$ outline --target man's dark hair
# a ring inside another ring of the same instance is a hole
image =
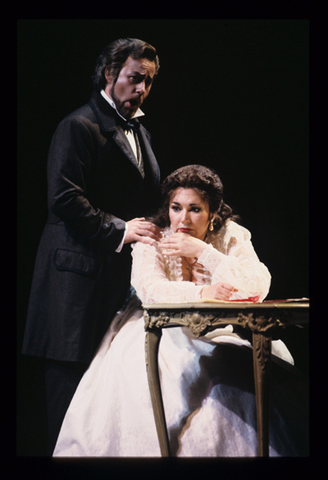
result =
[[[155,77],[158,73],[159,69],[159,59],[155,48],[149,44],[141,40],[133,38],[126,38],[124,39],[119,39],[113,42],[106,47],[98,58],[94,74],[92,78],[94,89],[98,91],[104,89],[107,83],[105,76],[105,71],[108,66],[108,68],[115,84],[120,72],[128,57],[135,59],[145,58],[151,61],[155,62]]]

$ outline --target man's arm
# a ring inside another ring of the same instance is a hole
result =
[[[106,244],[106,248],[115,251],[119,251],[122,244],[138,241],[149,243],[150,239],[157,240],[159,236],[159,229],[149,222],[139,218],[127,222],[111,214],[93,207],[86,196],[87,186],[93,161],[95,148],[94,139],[85,121],[69,118],[61,122],[54,135],[49,152],[48,167],[48,198],[51,211],[76,232],[89,240]]]

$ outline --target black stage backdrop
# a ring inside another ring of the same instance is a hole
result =
[[[272,273],[272,285],[268,299],[278,299],[308,296],[308,184],[309,150],[309,20],[117,20],[18,20],[18,309],[18,379],[17,454],[21,456],[44,455],[46,436],[42,372],[38,362],[20,355],[26,313],[36,251],[46,217],[46,159],[51,138],[57,125],[63,117],[88,101],[92,90],[91,78],[98,55],[107,44],[120,37],[138,37],[154,45],[158,51],[161,67],[150,94],[142,108],[146,115],[142,121],[152,135],[152,144],[164,177],[178,167],[192,163],[200,163],[214,168],[223,180],[226,201],[241,216],[242,224],[251,231],[255,251]],[[301,368],[306,368],[303,344],[301,353],[298,341],[286,333],[286,339]]]

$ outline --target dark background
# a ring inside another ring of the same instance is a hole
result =
[[[241,217],[243,225],[251,231],[253,244],[259,257],[268,267],[272,275],[272,284],[268,300],[309,296],[308,272],[309,81],[309,21],[303,20],[150,20],[18,20],[18,208],[17,373],[17,455],[44,455],[46,439],[42,370],[38,361],[20,355],[28,299],[37,247],[46,218],[46,158],[51,138],[57,125],[63,117],[88,101],[92,90],[91,78],[98,55],[107,44],[120,37],[138,37],[154,45],[159,53],[161,68],[149,97],[142,108],[146,115],[142,121],[152,135],[152,145],[162,171],[162,178],[181,165],[199,163],[215,168],[222,180],[225,188],[225,199]],[[285,339],[301,369],[307,369],[303,332],[285,333]]]

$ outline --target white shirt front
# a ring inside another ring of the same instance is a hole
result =
[[[125,134],[126,135],[135,156],[137,159],[137,153],[136,144],[133,132],[131,129],[126,129],[128,130],[124,130]],[[115,109],[116,113],[125,121],[127,121],[118,111],[114,102],[105,92],[106,91],[102,90],[100,92],[104,99],[109,103],[111,107]],[[144,114],[140,108],[138,108],[137,112],[130,118],[138,118],[136,117],[144,116]]]
[[[133,131],[129,129],[130,130],[125,130],[125,135],[126,135],[135,156],[137,159],[137,152],[135,140],[133,133]],[[101,90],[100,93],[103,97],[124,121],[127,121],[118,111],[114,102],[105,92],[104,90]],[[126,222],[125,225],[125,230],[123,238],[120,244],[115,251],[118,253],[122,250],[124,242],[128,228],[128,224]],[[136,118],[144,115],[140,108],[139,108],[132,118]]]

